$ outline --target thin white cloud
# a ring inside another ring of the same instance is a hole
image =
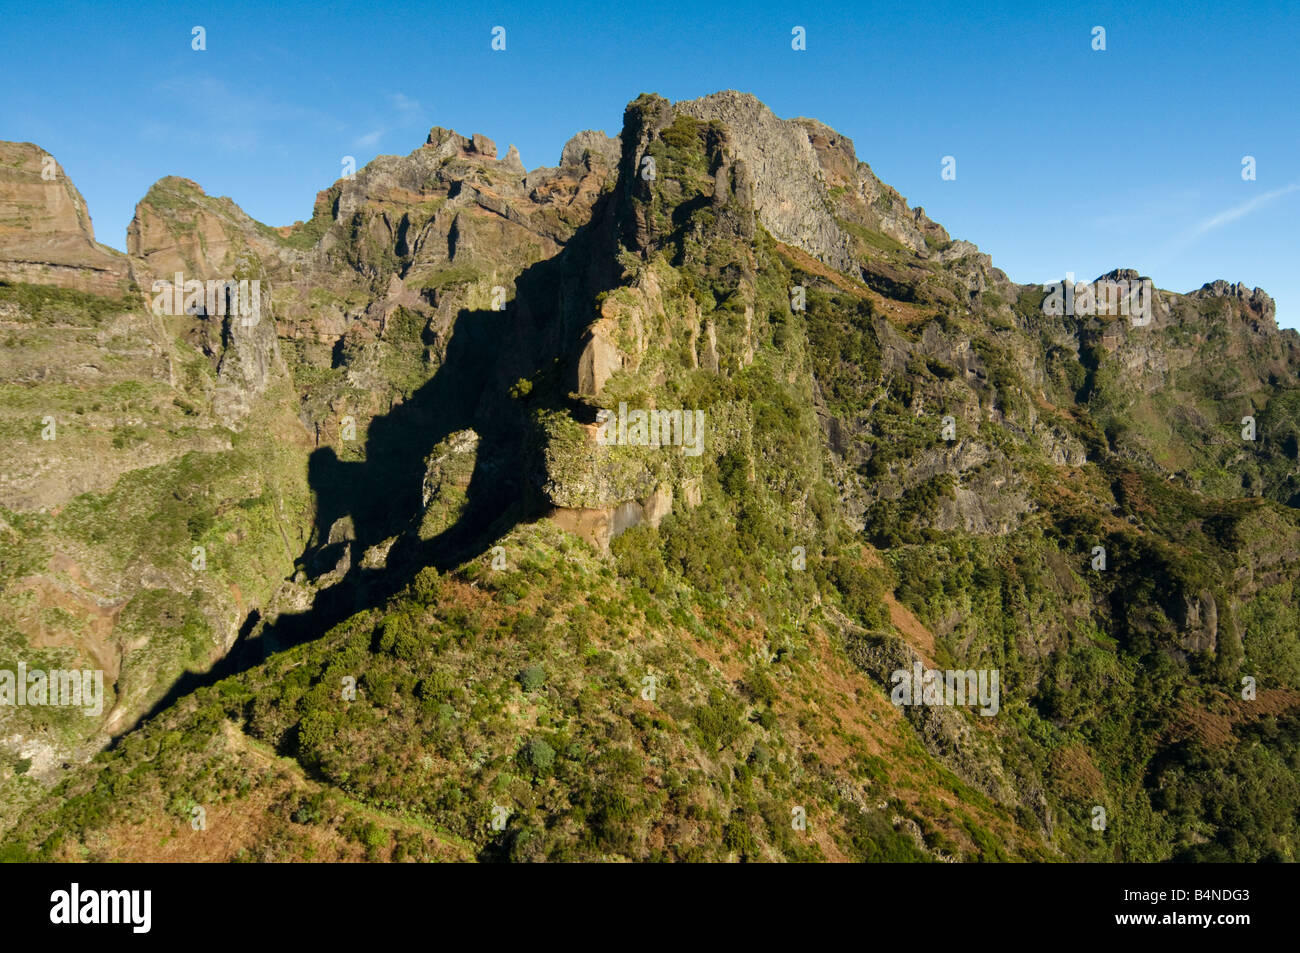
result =
[[[1201,221],[1171,240],[1152,261],[1152,267],[1165,263],[1204,235],[1247,216],[1271,204],[1284,197],[1300,190],[1300,181],[1262,194],[1238,205],[1220,212]]]
[[[1235,207],[1228,209],[1201,222],[1182,237],[1185,242],[1189,242],[1209,232],[1239,219],[1271,203],[1284,196],[1300,190],[1300,183],[1293,183],[1287,186],[1265,193]]]
[[[1199,202],[1201,198],[1200,190],[1181,189],[1155,195],[1145,194],[1118,198],[1100,209],[1104,213],[1092,219],[1092,225],[1096,230],[1127,231],[1146,229],[1176,220],[1189,205]]]

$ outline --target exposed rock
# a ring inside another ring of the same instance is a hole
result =
[[[609,377],[623,366],[623,359],[617,347],[608,337],[608,326],[606,322],[599,322],[590,329],[587,341],[579,357],[578,366],[577,392],[583,395],[598,396]]]
[[[426,508],[439,497],[445,486],[454,486],[463,490],[468,487],[473,470],[480,437],[472,429],[454,432],[435,447],[426,460],[422,491],[422,503]]]
[[[352,518],[348,516],[343,516],[333,522],[327,536],[327,543],[332,544],[356,540],[356,535]]]
[[[1200,289],[1191,293],[1190,298],[1231,298],[1243,303],[1252,311],[1270,328],[1276,329],[1276,306],[1274,300],[1260,288],[1249,289],[1242,283],[1230,283],[1220,279],[1204,284]]]
[[[1213,594],[1207,590],[1192,595],[1184,594],[1174,606],[1174,619],[1181,627],[1179,645],[1188,652],[1203,652],[1214,653],[1218,643],[1219,627],[1218,606]]]
[[[223,347],[218,365],[218,380],[214,400],[214,412],[230,426],[237,427],[250,414],[254,400],[265,392],[277,374],[284,375],[284,368],[280,355],[273,316],[264,292],[258,292],[264,295],[260,318],[255,321],[237,315],[226,315],[223,320]]]
[[[0,142],[0,278],[39,284],[48,284],[117,297],[127,290],[130,279],[129,263],[124,256],[95,242],[92,222],[82,195],[53,157],[32,143]]]
[[[264,276],[264,263],[278,261],[280,247],[258,227],[257,223],[228,198],[210,198],[196,182],[178,177],[166,177],[155,183],[136,207],[135,214],[127,230],[127,249],[132,258],[141,260],[141,287],[148,291],[149,284],[143,278],[173,281],[175,273],[180,272],[187,279],[234,279]]]
[[[668,484],[662,482],[650,495],[640,500],[629,500],[614,506],[601,508],[556,508],[550,515],[557,525],[587,541],[604,552],[608,552],[611,541],[626,530],[643,523],[656,528],[671,511],[674,493]]]
[[[393,536],[365,550],[361,562],[361,566],[366,569],[374,570],[386,568],[389,554],[399,537]]]
[[[699,99],[675,104],[673,110],[705,120],[718,120],[726,124],[735,154],[743,162],[753,189],[753,205],[761,222],[775,237],[805,251],[833,267],[848,271],[854,266],[848,239],[826,208],[825,185],[817,155],[804,126],[797,121],[782,121],[753,96],[729,90]]]
[[[574,135],[563,147],[560,162],[561,167],[583,166],[589,168],[595,163],[603,164],[608,169],[616,168],[621,155],[621,140],[618,136],[610,137],[599,131],[585,130]]]

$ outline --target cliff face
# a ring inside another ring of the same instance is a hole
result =
[[[83,198],[52,156],[33,144],[0,142],[0,278],[56,286],[110,295],[121,294],[130,280],[126,258],[95,243],[92,223]]]
[[[681,104],[644,94],[628,105],[619,137],[579,132],[553,167],[524,171],[516,150],[436,127],[410,156],[383,157],[319,193],[310,220],[272,229],[186,179],[164,178],[139,203],[124,257],[98,250],[72,183],[40,179],[43,153],[31,146],[0,146],[0,321],[15,340],[2,361],[5,425],[25,443],[0,474],[0,622],[34,650],[99,660],[111,674],[113,701],[100,721],[58,724],[50,739],[28,713],[6,714],[5,742],[33,773],[0,777],[8,824],[33,801],[12,842],[45,853],[63,816],[41,788],[114,735],[125,738],[111,763],[142,806],[183,786],[201,753],[177,742],[157,767],[140,768],[156,737],[212,738],[232,778],[245,769],[244,732],[298,759],[317,787],[426,817],[490,857],[1085,858],[1287,854],[1289,841],[1260,827],[1235,840],[1213,819],[1246,808],[1222,803],[1225,776],[1259,780],[1296,752],[1300,562],[1300,335],[1279,331],[1268,295],[1218,280],[1188,294],[1154,290],[1148,322],[1086,308],[1053,311],[1042,286],[1013,284],[973,243],[955,239],[876,177],[847,138],[812,118],[780,120],[752,96],[727,91]],[[891,674],[914,664],[1002,673],[999,715],[891,705]],[[183,278],[260,283],[258,320],[195,306],[154,315],[152,286]],[[1143,821],[1122,845],[1093,836],[1088,820],[1094,805]],[[501,836],[480,824],[491,798],[508,798],[522,820]],[[815,814],[825,835],[811,845],[787,834],[791,804]],[[265,808],[258,823],[283,834],[314,810]],[[355,711],[334,706],[339,678],[364,672]],[[76,771],[75,805],[98,804],[102,783]],[[1244,675],[1261,681],[1261,709],[1234,702]],[[283,805],[299,795],[265,789],[257,803]],[[1118,268],[1100,280],[1141,283],[1139,272]],[[224,674],[221,689],[178,698]],[[1280,728],[1255,736],[1263,710]],[[160,726],[130,730],[151,709]],[[75,836],[112,844],[98,827]]]
[[[171,278],[176,271],[190,278],[245,277],[267,258],[274,263],[280,247],[270,236],[274,232],[255,222],[228,198],[210,198],[196,182],[176,177],[166,177],[153,185],[137,207],[127,232],[127,250],[129,255],[140,260],[140,268],[149,276]]]

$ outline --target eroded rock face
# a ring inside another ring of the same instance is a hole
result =
[[[562,507],[554,509],[549,516],[562,528],[578,536],[604,552],[608,552],[611,541],[625,531],[643,523],[656,529],[672,509],[674,496],[671,486],[662,482],[650,495],[642,499],[632,499],[611,506],[598,508]]]
[[[817,152],[805,126],[796,120],[782,121],[753,96],[729,91],[673,105],[673,110],[704,120],[719,120],[727,126],[735,156],[742,161],[753,189],[753,206],[764,227],[778,239],[799,248],[837,269],[848,271],[854,267],[848,239],[826,207],[825,196],[826,187]]]
[[[131,272],[126,257],[95,242],[92,223],[84,199],[54,158],[32,143],[0,142],[0,278],[39,284],[48,284],[117,297],[127,289]]]
[[[624,367],[624,359],[617,346],[613,341],[607,328],[598,323],[590,330],[588,339],[579,358],[578,371],[577,392],[583,395],[598,396],[611,374]]]
[[[574,135],[563,147],[561,155],[561,167],[587,166],[593,164],[602,164],[607,168],[616,168],[621,155],[621,141],[619,137],[610,137],[599,131],[585,130]]]
[[[228,315],[223,318],[223,346],[218,367],[218,378],[214,401],[214,412],[230,426],[236,426],[252,412],[252,403],[265,392],[277,376],[282,377],[285,373],[279,350],[274,321],[269,304],[264,302],[259,320],[253,322],[238,315]]]
[[[238,428],[251,412],[254,403],[285,370],[279,353],[272,293],[276,286],[287,282],[300,254],[281,245],[229,198],[209,197],[197,183],[174,176],[157,181],[138,205],[127,233],[127,245],[138,280],[152,304],[159,281],[173,286],[180,281],[248,281],[247,302],[255,300],[251,282],[257,281],[255,312],[250,315],[207,313],[208,302],[182,318],[182,334],[211,358],[218,375],[213,407],[218,417],[229,426]]]
[[[465,490],[469,485],[476,460],[476,454],[480,439],[475,431],[468,429],[453,433],[437,445],[426,460],[426,469],[422,487],[422,503],[426,508],[440,496],[445,486],[450,486]]]
[[[208,197],[201,186],[191,180],[170,176],[157,181],[138,205],[127,232],[127,253],[140,262],[140,271],[149,277],[171,281],[178,271],[188,279],[219,279],[249,277],[265,277],[268,267],[274,269],[282,258],[291,258],[247,214],[228,198]]]
[[[1172,608],[1172,617],[1180,626],[1179,646],[1189,652],[1205,652],[1213,654],[1216,650],[1220,633],[1218,605],[1213,593],[1205,590],[1195,594],[1183,594]]]
[[[441,361],[457,317],[465,307],[491,308],[496,288],[510,288],[523,268],[554,255],[588,216],[605,180],[613,173],[617,142],[597,133],[581,134],[566,148],[560,167],[525,173],[517,149],[498,159],[496,145],[484,135],[466,136],[435,126],[423,147],[404,157],[383,156],[319,195],[313,222],[279,230],[260,226],[228,199],[208,197],[197,183],[171,176],[158,182],[140,203],[128,232],[128,245],[144,288],[180,273],[187,279],[260,280],[263,305],[260,322],[252,324],[201,313],[187,317],[185,336],[211,358],[220,375],[215,408],[224,421],[235,427],[284,369],[277,342],[280,337],[332,345],[350,384],[382,392],[389,384],[393,334],[408,333],[412,319],[423,325],[430,350],[425,363]]]
[[[480,463],[479,458],[480,437],[473,429],[467,429],[452,433],[434,447],[424,461],[425,470],[421,488],[421,503],[422,511],[418,533],[421,539],[428,539],[452,525],[464,512],[467,490]]]
[[[1243,303],[1253,312],[1271,329],[1276,329],[1276,308],[1274,300],[1260,288],[1248,289],[1241,283],[1231,283],[1220,279],[1205,284],[1189,296],[1197,298],[1230,298]]]

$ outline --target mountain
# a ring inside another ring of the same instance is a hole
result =
[[[727,92],[676,104],[647,93],[628,105],[619,137],[580,132],[552,168],[525,171],[515,150],[436,127],[409,157],[382,157],[318,194],[311,219],[274,229],[185,178],[161,179],[138,204],[123,257],[95,247],[80,194],[29,145],[0,146],[0,316],[5,332],[0,418],[14,450],[0,467],[0,670],[102,669],[102,713],[55,706],[0,706],[2,856],[46,859],[1295,860],[1300,767],[1300,335],[1278,329],[1267,294],[1218,280],[1186,294],[1161,290],[1127,267],[1077,286],[1018,284],[879,180],[845,137],[813,119],[779,119],[751,95]],[[926,691],[925,670],[959,674],[961,697]],[[171,295],[177,272],[200,290]]]
[[[119,253],[96,242],[86,202],[52,157],[33,144],[0,142],[0,277],[6,280],[56,286],[110,295],[123,289],[129,278],[129,262]]]

